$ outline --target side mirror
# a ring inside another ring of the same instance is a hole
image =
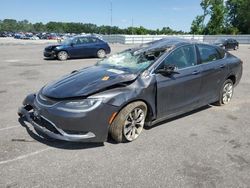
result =
[[[168,76],[174,74],[179,74],[178,70],[177,72],[177,67],[175,65],[167,64],[168,65],[163,65],[165,66],[161,69],[156,70],[156,74],[157,73]]]

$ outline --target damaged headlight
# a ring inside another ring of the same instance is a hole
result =
[[[98,107],[102,102],[102,99],[98,98],[89,98],[80,100],[72,101],[64,101],[59,103],[57,109],[64,111],[71,112],[86,112],[91,111]]]

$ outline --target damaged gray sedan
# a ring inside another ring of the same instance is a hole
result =
[[[216,103],[220,105],[226,104],[232,99],[234,88],[240,81],[242,74],[242,61],[229,53],[218,47],[179,39],[163,39],[145,45],[138,48],[130,49],[101,60],[96,65],[75,71],[68,75],[43,87],[41,90],[36,93],[28,95],[23,102],[23,106],[19,108],[18,112],[19,116],[24,117],[35,129],[41,135],[61,140],[79,142],[105,142],[109,133],[115,141],[120,142],[134,141],[142,133],[144,125],[151,126],[159,122],[212,103]]]

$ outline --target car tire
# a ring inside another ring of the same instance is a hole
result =
[[[147,106],[144,102],[138,101],[129,104],[122,109],[115,118],[111,125],[110,124],[109,132],[111,136],[115,141],[119,143],[122,142],[129,142],[133,141],[138,138],[141,133],[143,129],[147,113]]]
[[[97,56],[98,58],[102,58],[106,57],[106,53],[104,49],[99,49],[97,52]]]
[[[63,61],[67,60],[68,58],[68,53],[65,51],[61,51],[59,52],[58,52],[57,56],[58,60]]]
[[[220,89],[219,99],[215,104],[219,106],[222,106],[228,104],[232,98],[234,90],[234,86],[232,81],[231,79],[227,79],[223,84],[221,90]]]

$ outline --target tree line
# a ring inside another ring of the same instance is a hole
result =
[[[250,0],[202,0],[200,4],[203,11],[203,15],[198,15],[193,21],[191,27],[191,33],[194,34],[246,34],[250,34]]]
[[[206,34],[204,35],[213,34],[250,34],[250,0],[201,0],[200,5],[204,14],[196,16],[191,25],[190,34]],[[180,31],[176,31],[168,27],[163,27],[162,29],[158,29],[154,30],[145,28],[141,26],[139,27],[130,27],[122,29],[116,26],[110,26],[104,25],[98,26],[94,24],[90,23],[58,22],[49,22],[45,24],[41,22],[37,23],[31,23],[27,20],[18,21],[13,19],[5,19],[0,21],[0,32],[4,31],[11,32],[43,32],[66,33],[86,33],[109,34],[135,34],[139,35],[152,34],[152,35],[159,34],[187,34],[186,32]]]
[[[153,34],[151,35],[160,34],[183,34],[186,32],[180,31],[176,31],[168,27],[164,27],[161,29],[151,30],[153,29],[147,29],[141,26],[139,27],[130,27],[122,29],[116,26],[110,26],[104,25],[98,26],[94,24],[90,23],[58,22],[49,22],[45,24],[41,22],[37,23],[31,23],[27,20],[18,21],[14,19],[3,19],[5,20],[0,20],[0,32],[6,31],[7,32],[31,32],[38,33],[42,32],[65,33],[77,33],[75,34],[84,33],[109,34],[134,34],[138,35]]]

